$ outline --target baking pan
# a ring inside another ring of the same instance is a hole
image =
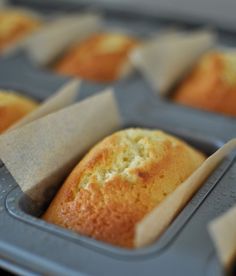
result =
[[[230,157],[223,161],[189,203],[174,221],[159,241],[146,248],[137,250],[129,250],[121,249],[79,235],[47,223],[36,217],[43,211],[36,208],[22,193],[9,173],[3,166],[0,170],[1,182],[1,200],[3,200],[5,206],[0,210],[1,221],[5,222],[5,228],[1,229],[1,236],[4,235],[5,239],[4,243],[0,243],[1,253],[7,260],[8,254],[22,265],[39,273],[52,273],[56,274],[69,275],[78,271],[86,274],[97,275],[119,275],[123,273],[142,275],[145,269],[150,269],[149,266],[153,269],[147,273],[151,275],[156,275],[156,270],[161,271],[167,275],[172,273],[171,266],[162,267],[162,263],[169,263],[171,256],[173,260],[177,249],[179,261],[185,255],[181,248],[184,244],[188,253],[193,255],[193,264],[189,267],[193,270],[196,259],[203,270],[206,261],[206,253],[208,253],[210,243],[209,239],[202,241],[202,231],[197,231],[192,229],[190,234],[192,242],[198,240],[197,245],[201,245],[204,251],[200,258],[194,258],[196,247],[192,247],[183,237],[184,243],[180,243],[180,249],[176,248],[176,243],[188,226],[191,221],[195,222],[194,217],[199,214],[199,208],[205,205],[205,201],[211,196],[211,192],[215,190],[221,182],[224,177],[228,175],[233,165],[233,159]],[[213,139],[206,139],[205,135],[201,137],[195,137],[194,133],[180,132],[172,129],[172,133],[184,138],[202,150],[211,148],[213,150],[220,146],[220,141]],[[186,272],[186,267],[180,264],[178,276]],[[87,258],[92,259],[95,266],[91,266],[86,260]],[[150,119],[146,125],[146,127],[156,126],[153,121],[150,126]],[[205,225],[200,223],[199,228]],[[110,267],[105,266],[110,262]],[[85,271],[81,270],[81,264]],[[198,269],[196,275],[200,275]],[[17,244],[19,248],[14,248]],[[42,257],[47,259],[41,260]],[[53,262],[55,257],[56,263]],[[99,266],[99,270],[95,267]],[[227,207],[229,203],[227,200]],[[131,124],[137,126],[137,124]]]
[[[236,188],[234,183],[236,178],[236,161],[233,155],[227,158],[221,163],[157,242],[150,246],[142,249],[132,250],[121,249],[71,232],[45,222],[38,218],[42,210],[33,205],[28,198],[24,196],[5,167],[0,165],[0,266],[23,275],[45,274],[62,275],[183,275],[222,275],[222,271],[215,254],[214,248],[206,228],[208,222],[231,206],[236,202]],[[161,128],[183,138],[208,154],[215,150],[224,142],[236,136],[236,126],[234,118],[180,106],[168,100],[163,100],[153,94],[148,85],[139,74],[135,73],[129,78],[114,84],[116,96],[124,123],[124,127],[131,126],[140,126]],[[9,58],[0,59],[0,86],[9,89],[16,89],[40,100],[44,99],[50,95],[62,84],[68,79],[36,68],[30,62],[22,51]],[[132,13],[122,15],[119,11],[99,7],[104,13],[107,23],[127,28],[142,35],[151,30],[153,31],[170,26],[177,25],[176,21],[152,19],[145,17],[135,18]],[[94,94],[105,86],[87,82],[82,82],[80,100]],[[233,33],[219,31],[221,42],[226,45],[236,45],[236,40]],[[182,24],[178,26],[185,28],[195,27],[196,23]],[[70,10],[70,5],[64,4],[61,9]],[[47,6],[40,5],[42,9],[47,10]]]

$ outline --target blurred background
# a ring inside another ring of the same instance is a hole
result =
[[[112,0],[94,0],[90,1],[72,0],[27,0],[14,0],[10,2],[17,4],[23,3],[27,4],[34,3],[39,5],[47,3],[48,5],[51,3],[55,3],[59,6],[61,3],[72,4],[86,4],[90,3],[93,4],[99,3],[99,4],[103,3],[107,5],[125,7],[129,10],[136,11],[148,12],[163,17],[170,17],[178,19],[181,18],[190,19],[194,21],[198,21],[201,20],[210,24],[219,25],[223,28],[236,29],[236,18],[235,14],[236,8],[236,0],[197,0],[199,1],[191,0],[144,0],[118,0],[120,1]]]

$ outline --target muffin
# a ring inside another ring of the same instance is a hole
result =
[[[214,51],[208,53],[203,56],[193,69],[191,73],[186,77],[174,93],[173,99],[177,102],[186,105],[206,110],[220,113],[233,116],[236,116],[236,54],[231,52]]]
[[[109,136],[93,147],[74,169],[61,188],[42,217],[46,221],[75,231],[81,234],[121,247],[132,248],[134,244],[134,237],[135,225],[148,213],[165,199],[179,185],[198,168],[205,159],[205,156],[182,141],[161,131],[160,130],[136,129],[128,129],[117,132]]]
[[[40,21],[29,14],[28,13],[17,10],[0,10],[0,52],[32,32],[33,31],[37,29],[40,25]]]
[[[74,45],[56,65],[55,69],[58,73],[82,78],[88,80],[99,82],[110,82],[115,80],[124,74],[125,75],[127,68],[128,70],[127,61],[128,55],[131,50],[138,45],[138,41],[135,39],[126,35],[109,33],[100,33],[93,35],[84,41]]]
[[[36,102],[32,100],[17,94],[15,92],[9,91],[4,91],[0,90],[0,134],[2,133],[8,128],[24,116],[35,109],[37,107],[37,103]]]

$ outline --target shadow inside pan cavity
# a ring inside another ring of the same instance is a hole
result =
[[[19,204],[18,207],[25,213],[35,217],[41,217],[46,210],[46,209],[59,189],[59,188],[62,184],[63,183],[59,183],[59,185],[47,188],[44,192],[44,195],[45,201],[41,204],[34,201],[28,196],[27,195],[22,193],[22,194],[19,199],[18,204]]]
[[[26,213],[31,215],[35,217],[40,217],[43,213],[43,206],[40,205],[36,203],[28,196],[24,194],[22,194],[18,203],[19,205],[18,207],[23,211]],[[8,201],[9,203],[9,200]]]

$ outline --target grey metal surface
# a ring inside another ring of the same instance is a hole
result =
[[[180,214],[158,242],[149,247],[135,251],[130,251],[107,245],[48,224],[33,215],[39,211],[23,198],[17,185],[4,166],[0,167],[0,259],[5,260],[0,262],[0,266],[12,268],[19,267],[23,270],[38,274],[67,275],[167,275],[223,275],[215,255],[212,242],[207,231],[207,223],[222,212],[226,210],[236,202],[236,163],[232,156],[226,159],[214,172]],[[115,92],[118,101],[124,124],[163,128],[183,137],[205,151],[212,150],[222,142],[236,136],[236,119],[178,105],[168,100],[163,100],[154,95],[148,85],[137,72],[136,73],[128,79],[115,84]],[[57,88],[67,80],[52,73],[36,68],[20,53],[10,59],[0,60],[0,86],[9,89],[17,89],[40,100],[42,100],[53,93]],[[147,22],[141,25],[142,19],[123,18],[113,14],[112,18],[107,16],[108,22],[136,30],[139,25],[143,26],[142,33],[146,31],[144,25],[152,25],[153,30],[165,26],[163,22]],[[83,81],[81,89],[80,100],[96,93],[105,86],[98,85]],[[227,44],[235,45],[236,41],[232,34],[222,34],[221,41]]]
[[[90,4],[90,5],[110,7],[114,10],[114,6],[118,10],[133,12],[141,11],[142,13],[151,14],[159,17],[160,18],[174,18],[177,20],[185,20],[197,22],[201,22],[205,24],[216,26],[227,29],[236,30],[236,20],[235,16],[236,4],[235,0],[197,0],[199,1],[191,0],[118,0],[120,1],[109,0],[47,0],[47,5],[52,6],[56,4],[58,6],[66,4],[69,6],[78,6],[82,7]],[[11,2],[17,3],[22,3],[30,5],[36,5],[42,6],[44,5],[41,0],[11,0]]]

